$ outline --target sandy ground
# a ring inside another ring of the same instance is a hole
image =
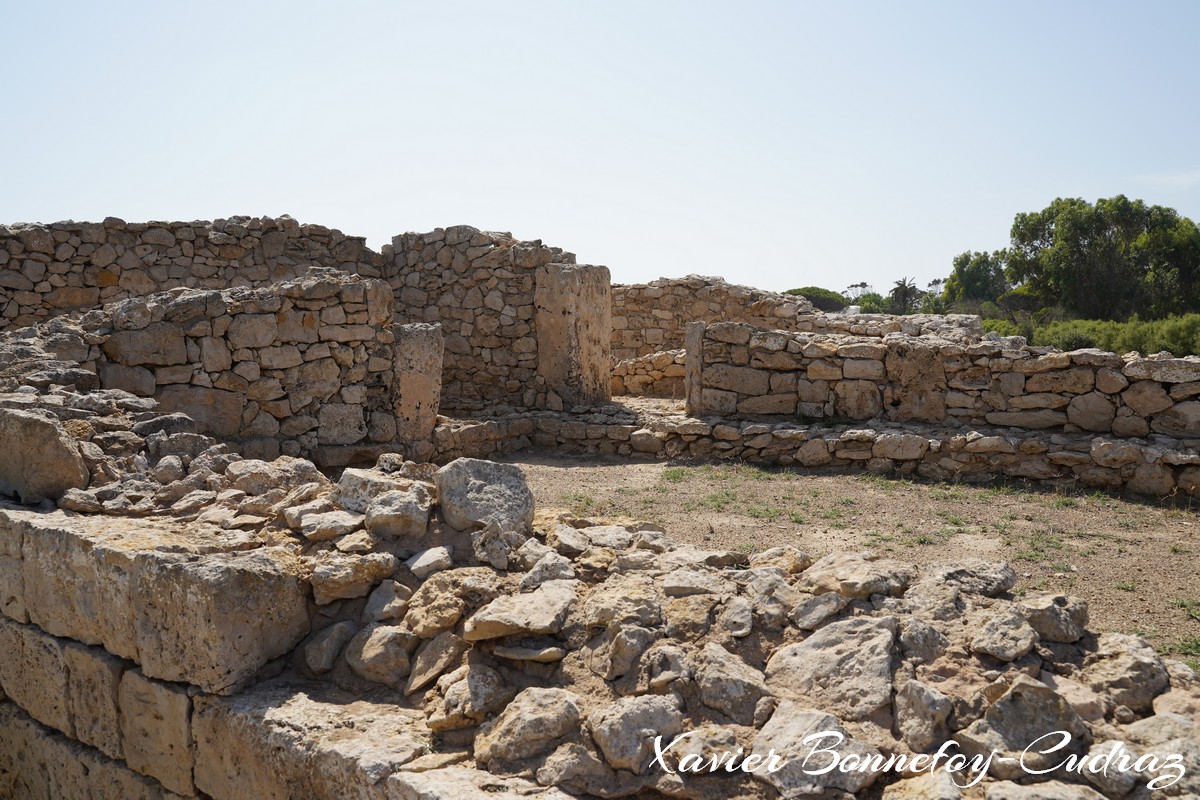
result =
[[[836,549],[871,549],[916,564],[970,557],[1009,560],[1020,577],[1013,594],[1042,590],[1066,591],[1088,599],[1092,630],[1132,633],[1145,637],[1161,651],[1200,665],[1200,502],[1155,503],[1098,493],[1059,493],[1013,484],[984,487],[854,475],[815,475],[780,469],[765,470],[742,464],[693,465],[597,457],[517,455],[507,459],[523,467],[540,509],[561,508],[595,518],[630,518],[660,523],[674,538],[714,548],[754,550],[790,543],[818,557]]]

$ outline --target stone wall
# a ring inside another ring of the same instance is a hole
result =
[[[45,339],[99,378],[99,385],[157,399],[161,410],[187,413],[202,430],[238,445],[245,453],[273,458],[280,453],[311,456],[324,463],[343,463],[356,457],[371,458],[383,449],[427,447],[437,414],[442,336],[434,325],[393,325],[392,294],[383,282],[318,268],[305,277],[259,289],[181,290],[133,299],[82,316],[76,329],[68,322],[47,323]]]
[[[688,409],[695,414],[758,415],[796,415],[810,419],[889,420],[1107,433],[1120,437],[1142,437],[1152,434],[1189,439],[1200,435],[1200,358],[1122,356],[1091,349],[1068,352],[1019,346],[1020,339],[986,339],[969,345],[934,337],[889,336],[882,339],[766,331],[746,325],[725,323],[690,327],[688,351]]]
[[[721,279],[694,275],[676,279],[663,278],[647,284],[614,286],[612,292],[612,351],[616,362],[683,347],[686,325],[693,322],[738,322],[765,328],[801,332],[850,334],[877,337],[893,333],[904,333],[915,336],[936,335],[963,341],[975,341],[983,335],[979,317],[967,315],[944,315],[826,314],[816,309],[802,296],[780,294],[728,283]]]
[[[394,238],[391,248],[383,249],[389,264],[379,273],[394,288],[398,320],[441,324],[446,338],[442,399],[445,409],[464,412],[501,408],[555,408],[607,399],[609,388],[608,335],[609,275],[606,267],[575,265],[574,255],[536,241],[518,241],[508,233],[485,232],[468,226],[456,226],[427,233],[407,233]]]
[[[629,395],[678,399],[684,397],[685,353],[684,349],[675,349],[651,354],[618,362],[613,366],[612,381],[612,396]]]
[[[29,325],[54,315],[180,287],[218,289],[234,287],[258,287],[301,276],[313,263],[353,272],[377,270],[382,257],[365,246],[365,240],[317,225],[302,225],[286,216],[277,219],[240,217],[212,221],[128,223],[111,217],[100,223],[73,223],[0,225],[0,329]]]

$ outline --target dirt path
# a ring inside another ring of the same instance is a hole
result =
[[[560,507],[591,517],[626,517],[656,522],[679,540],[728,549],[760,549],[786,543],[800,547],[816,557],[837,549],[875,549],[906,561],[925,563],[973,556],[1009,560],[1020,577],[1015,593],[1044,589],[1068,591],[1089,600],[1092,629],[1143,635],[1162,651],[1200,664],[1200,507],[1134,501],[1099,493],[1062,494],[1010,485],[987,487],[920,482],[863,475],[814,475],[735,464],[684,465],[597,457],[519,456],[509,459],[523,467],[540,508]]]

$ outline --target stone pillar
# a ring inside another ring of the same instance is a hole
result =
[[[690,415],[698,415],[706,412],[702,402],[703,393],[702,378],[703,356],[703,344],[706,322],[691,322],[685,326],[684,346],[685,350],[685,384],[686,412]]]
[[[406,446],[412,459],[421,460],[432,456],[432,436],[438,413],[441,395],[444,342],[441,326],[434,324],[392,325],[395,342],[393,397],[393,407],[397,425],[396,441]]]
[[[539,268],[536,274],[535,305],[535,322],[538,352],[538,374],[545,383],[547,393],[545,407],[560,411],[564,406],[593,404],[608,401],[611,397],[611,302],[609,269],[603,266],[552,263]]]

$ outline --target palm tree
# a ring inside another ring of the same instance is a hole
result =
[[[903,277],[895,282],[894,286],[889,293],[889,296],[898,309],[900,314],[907,314],[912,303],[919,297],[920,293],[916,285],[914,280],[907,277]]]

